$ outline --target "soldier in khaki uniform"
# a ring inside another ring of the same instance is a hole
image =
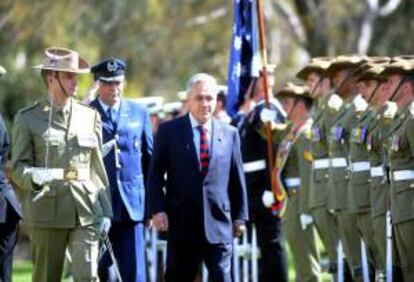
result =
[[[412,254],[414,247],[414,189],[414,102],[414,60],[407,60],[405,61],[397,61],[386,68],[382,74],[389,76],[390,85],[396,83],[397,87],[392,96],[398,107],[398,112],[395,117],[389,128],[388,142],[388,159],[390,170],[389,174],[391,182],[391,210],[394,235],[403,274],[404,281],[414,281],[414,258]]]
[[[349,179],[348,159],[349,151],[349,136],[356,120],[356,115],[362,113],[366,108],[366,103],[357,92],[355,85],[358,78],[358,71],[360,66],[366,61],[365,57],[349,55],[351,56],[339,56],[332,62],[327,71],[330,75],[334,83],[334,87],[337,93],[330,96],[327,102],[327,119],[333,121],[330,128],[326,135],[329,150],[330,164],[328,185],[330,192],[330,208],[336,211],[337,225],[341,241],[348,265],[351,269],[353,281],[362,281],[362,272],[360,240],[358,233],[356,216],[349,211],[348,191]]]
[[[288,197],[288,203],[282,226],[292,253],[296,271],[297,281],[320,281],[319,253],[316,244],[316,231],[309,208],[309,182],[312,160],[309,150],[310,129],[312,122],[309,112],[312,104],[307,87],[288,83],[276,96],[280,98],[289,119],[292,123],[289,132],[280,144],[276,159],[276,167],[274,173],[280,187],[284,187]]]
[[[72,259],[72,269],[75,281],[98,281],[97,271],[100,228],[109,229],[109,219],[112,215],[111,204],[107,178],[102,160],[101,147],[101,126],[99,114],[91,108],[80,104],[74,99],[77,89],[77,74],[88,72],[88,64],[74,51],[61,48],[50,48],[45,51],[43,63],[40,67],[49,94],[33,105],[19,111],[15,119],[12,137],[12,169],[13,179],[18,186],[19,194],[23,209],[23,221],[30,228],[31,252],[34,265],[32,281],[60,281],[66,249],[68,249]]]
[[[309,191],[309,207],[313,216],[317,230],[326,249],[329,260],[329,264],[328,271],[333,275],[334,279],[337,277],[337,250],[338,236],[334,214],[328,211],[328,194],[327,187],[329,163],[328,146],[324,137],[328,131],[329,127],[329,121],[326,117],[325,111],[327,98],[331,91],[331,82],[325,71],[330,66],[332,59],[325,57],[313,58],[303,69],[298,72],[297,77],[301,79],[306,80],[312,99],[317,100],[314,104],[313,122],[311,130],[311,138],[309,142],[309,148],[312,158],[312,170],[310,178]]]
[[[381,281],[385,280],[386,260],[386,214],[389,209],[389,186],[387,159],[386,153],[387,151],[384,147],[388,135],[389,127],[397,110],[396,104],[392,102],[387,102],[392,94],[396,89],[397,85],[388,86],[388,81],[386,77],[380,74],[389,64],[384,65],[371,68],[366,71],[361,78],[368,89],[372,84],[377,85],[378,90],[369,100],[371,108],[374,113],[374,117],[370,121],[366,123],[366,137],[364,141],[366,147],[369,153],[370,169],[370,194],[371,212],[374,235],[374,240],[378,249],[377,260],[378,266],[377,271],[377,279]],[[393,251],[392,261],[394,266],[393,277],[394,281],[402,281],[401,273],[398,269],[397,251]]]
[[[349,136],[349,170],[350,178],[348,190],[349,204],[350,212],[356,215],[357,225],[360,237],[364,242],[369,255],[370,262],[370,266],[376,270],[372,269],[371,278],[378,272],[377,279],[383,278],[384,264],[379,263],[379,257],[378,248],[374,238],[374,232],[371,209],[371,187],[370,183],[371,175],[369,156],[369,151],[366,145],[368,130],[370,124],[377,120],[377,113],[372,107],[368,107],[365,111],[356,115],[356,119]],[[359,79],[358,86],[360,92],[366,101],[370,101],[378,91],[380,82],[372,78],[377,72],[381,71],[381,67],[388,63],[390,59],[387,57],[370,58],[370,63],[365,66],[367,68]]]

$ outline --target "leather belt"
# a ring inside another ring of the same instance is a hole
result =
[[[263,159],[259,160],[245,163],[243,164],[243,168],[245,173],[249,173],[259,171],[266,169],[266,161]]]
[[[351,163],[350,167],[352,172],[356,172],[369,171],[370,169],[370,163],[367,161],[363,161],[359,162],[355,162]]]
[[[393,174],[393,180],[396,181],[410,180],[414,179],[414,170],[399,170],[397,171],[393,171],[392,176]]]
[[[313,169],[325,169],[330,167],[330,159],[326,158],[327,159],[318,159],[313,161]]]

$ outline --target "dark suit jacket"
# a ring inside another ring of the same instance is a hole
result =
[[[111,189],[113,212],[113,221],[145,221],[145,189],[144,185],[148,170],[152,152],[153,140],[149,115],[147,110],[140,105],[132,101],[122,99],[116,120],[115,126],[109,121],[109,117],[104,111],[97,98],[89,104],[98,110],[101,116],[102,123],[103,141],[104,144],[112,139],[116,139],[117,147],[117,152],[114,147],[104,158],[104,162]]]
[[[6,177],[5,172],[5,164],[8,158],[9,151],[10,147],[10,143],[9,138],[5,124],[3,119],[0,114],[0,223],[4,223],[6,220],[6,211],[8,207],[13,208],[18,216],[21,217],[22,213],[20,205],[18,201],[15,193],[12,187]]]
[[[237,130],[233,127],[213,119],[211,139],[210,163],[207,175],[203,179],[193,139],[193,134],[189,117],[187,115],[160,125],[155,141],[153,156],[150,167],[148,186],[150,215],[160,212],[167,212],[169,219],[169,242],[188,243],[206,240],[211,244],[232,242],[232,222],[236,220],[248,221],[248,211],[246,190],[240,150],[240,142]],[[165,194],[163,190],[165,186]]]

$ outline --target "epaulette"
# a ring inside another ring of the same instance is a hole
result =
[[[31,110],[36,108],[39,104],[38,100],[37,102],[36,100],[33,104],[23,108],[18,111],[19,114],[22,114],[27,112]]]
[[[343,103],[343,102],[342,98],[338,95],[336,94],[332,94],[327,101],[327,103],[326,103],[329,110],[334,111],[339,111]]]
[[[363,112],[367,109],[368,105],[368,103],[363,99],[361,95],[358,95],[354,98],[353,103],[355,110],[355,112],[359,113]]]

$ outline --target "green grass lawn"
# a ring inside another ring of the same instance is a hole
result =
[[[31,281],[31,273],[32,265],[30,262],[24,261],[14,261],[13,268],[13,272],[12,281],[15,282],[26,282]]]
[[[19,260],[21,261],[14,261],[13,268],[12,281],[15,282],[29,282],[31,281],[32,267],[32,263],[29,261],[23,261]],[[72,281],[68,279],[63,279],[62,281],[67,282]]]
[[[27,261],[15,261],[13,267],[13,274],[12,281],[15,282],[30,282],[31,280],[31,276],[32,266],[31,262]],[[289,249],[288,248],[288,252],[289,274],[289,281],[295,281],[295,271]],[[329,275],[325,273],[323,273],[321,281],[326,282],[327,282],[331,281]],[[64,279],[62,281],[68,282],[72,280]]]

